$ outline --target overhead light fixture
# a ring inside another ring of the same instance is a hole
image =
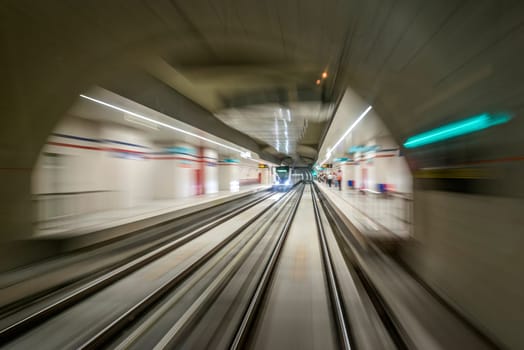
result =
[[[328,77],[328,74],[325,70],[322,74],[322,78],[325,79]]]
[[[251,153],[248,151],[244,152],[241,152],[240,155],[241,157],[246,159],[251,158]]]
[[[320,79],[317,79],[316,81],[316,85],[320,85],[321,82]]]
[[[142,115],[128,110],[118,106],[113,105],[107,102],[85,95],[81,94],[80,97],[116,110],[126,113],[135,117],[156,125],[162,126],[169,129],[191,136],[210,143],[230,150],[242,154],[249,153],[239,149],[235,148],[196,134],[176,127],[156,120]]]
[[[485,113],[480,115],[475,116],[448,124],[442,126],[413,136],[409,137],[403,145],[407,148],[414,148],[456,137],[475,132],[497,125],[508,122],[511,118],[511,116],[507,114],[493,114]]]
[[[351,125],[346,131],[334,145],[333,147],[329,148],[328,149],[326,153],[326,159],[321,163],[323,164],[327,162],[331,157],[333,152],[337,147],[347,136],[358,124],[361,120],[362,121],[372,108],[370,104],[364,111]]]
[[[337,149],[336,148],[347,136],[358,124],[358,123],[362,121],[372,108],[371,104],[352,124],[340,138],[335,144],[334,146],[330,148],[330,154],[333,150]]]

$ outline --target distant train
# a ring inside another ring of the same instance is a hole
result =
[[[294,183],[293,178],[292,180],[293,169],[288,166],[279,166],[275,168],[274,182],[273,185],[273,190],[280,191],[286,191],[293,187]]]

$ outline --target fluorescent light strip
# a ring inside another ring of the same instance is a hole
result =
[[[346,137],[356,126],[369,112],[372,108],[371,104],[357,119],[346,131],[343,135],[335,144],[330,150],[329,148],[329,152],[333,151]]]
[[[153,119],[139,114],[111,104],[94,98],[92,97],[81,94],[80,97],[119,111],[126,113],[154,124],[159,125],[178,132],[195,137],[208,142],[225,148],[237,152],[242,153],[245,151],[231,147],[196,134],[173,126]]]
[[[332,151],[336,149],[336,148],[347,136],[357,125],[369,112],[372,108],[371,104],[355,121],[346,131],[342,136],[335,144],[332,148],[328,148],[327,157],[321,164],[325,164],[331,157],[332,153]]]

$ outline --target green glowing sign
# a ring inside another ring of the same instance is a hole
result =
[[[409,148],[414,148],[452,138],[478,131],[500,124],[508,122],[511,118],[508,114],[490,114],[486,113],[455,122],[409,137],[404,144],[404,147]]]

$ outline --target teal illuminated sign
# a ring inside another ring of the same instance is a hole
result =
[[[490,114],[486,113],[455,122],[409,137],[404,144],[404,147],[409,148],[414,148],[452,138],[478,131],[500,124],[508,122],[511,118],[508,114]]]
[[[379,146],[375,145],[371,146],[353,146],[349,149],[349,153],[354,153],[359,152],[363,153],[368,152],[375,151],[379,149]]]
[[[177,154],[183,154],[196,155],[197,153],[196,149],[194,148],[179,146],[173,146],[175,147],[170,147],[166,148],[166,150],[168,153]]]
[[[336,158],[335,157],[334,162],[345,162],[349,160],[349,158],[343,157],[341,158]]]

